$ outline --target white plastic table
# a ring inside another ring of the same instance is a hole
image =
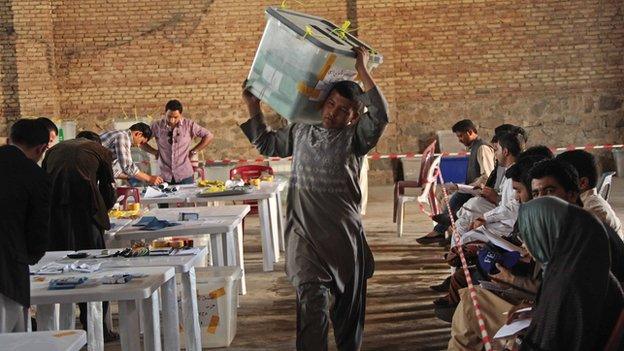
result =
[[[86,302],[88,313],[88,350],[95,350],[100,351],[104,349],[102,307],[101,301],[118,301],[119,311],[119,327],[122,350],[140,350],[138,307],[135,300],[140,300],[144,314],[144,340],[145,350],[161,350],[158,289],[162,287],[162,296],[163,310],[177,312],[163,314],[163,326],[166,333],[171,333],[170,329],[177,332],[179,324],[177,300],[175,293],[175,270],[171,267],[142,267],[138,268],[106,268],[94,273],[87,274],[74,272],[57,275],[31,276],[31,305],[37,305],[38,323],[39,330],[49,330],[55,328],[52,324],[55,304],[59,303],[67,306],[76,303]],[[142,278],[135,278],[125,284],[102,284],[63,290],[48,290],[48,284],[51,279],[70,276],[85,276],[91,278],[98,278],[108,275],[121,273],[148,274]]]
[[[63,330],[61,331],[43,331],[23,333],[10,333],[0,334],[0,349],[7,351],[79,351],[87,342],[86,332],[82,330]]]
[[[280,200],[280,192],[288,185],[286,181],[277,179],[273,182],[260,182],[260,188],[255,188],[251,193],[238,195],[201,197],[197,195],[202,189],[194,185],[180,186],[180,190],[162,197],[148,198],[141,198],[141,203],[147,206],[157,204],[172,204],[176,203],[185,204],[190,204],[210,202],[239,201],[258,201],[258,211],[260,222],[261,242],[263,253],[263,267],[264,271],[273,271],[275,263],[279,262],[280,256],[280,249],[284,249],[284,238]]]
[[[105,235],[111,236],[115,234],[120,230],[129,224],[133,221],[132,219],[118,218],[110,218],[111,227],[112,228],[106,231],[105,230]]]
[[[127,225],[113,235],[108,236],[104,239],[112,246],[121,246],[134,240],[151,240],[174,236],[199,236],[210,235],[210,248],[211,264],[218,266],[237,266],[242,270],[241,287],[241,293],[246,294],[245,272],[244,265],[242,221],[249,212],[251,208],[247,205],[234,205],[230,206],[181,208],[170,208],[152,209],[143,216],[154,216],[160,219],[179,222],[183,224],[152,231],[146,231],[134,226],[140,218]],[[179,212],[191,212],[199,214],[199,220],[193,221],[178,221]]]
[[[195,255],[150,256],[126,258],[122,257],[75,259],[66,258],[68,254],[74,251],[54,251],[46,253],[39,263],[30,267],[30,271],[34,273],[46,264],[52,262],[68,264],[76,262],[91,264],[101,263],[101,268],[152,267],[173,267],[177,273],[181,273],[183,294],[182,298],[182,309],[186,338],[186,345],[190,345],[188,350],[201,350],[201,338],[200,325],[197,311],[198,307],[196,286],[195,269],[205,258],[208,251],[206,247],[198,247]],[[179,335],[176,329],[164,329],[164,350],[179,350]],[[70,306],[61,305],[59,316],[63,324],[60,328],[74,328],[74,307],[72,303]],[[82,250],[78,252],[86,252],[92,255],[99,255],[102,250]],[[122,249],[107,249],[112,253]],[[164,313],[177,313],[177,311],[167,311],[163,309]]]

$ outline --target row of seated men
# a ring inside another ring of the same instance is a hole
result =
[[[452,213],[444,212],[433,217],[437,224],[433,231],[417,241],[422,244],[452,244],[444,259],[455,271],[443,282],[430,288],[446,294],[434,301],[436,316],[453,324],[448,350],[481,350],[485,345],[459,255],[459,245],[467,259],[469,276],[475,285],[476,296],[488,335],[492,337],[504,325],[520,315],[513,311],[532,306],[530,327],[517,335],[500,341],[505,348],[527,350],[602,350],[607,343],[624,307],[624,295],[621,285],[624,280],[624,229],[609,203],[597,193],[598,169],[595,156],[583,150],[567,151],[555,157],[549,148],[539,145],[527,147],[527,134],[522,128],[507,124],[497,127],[491,143],[486,143],[478,137],[477,130],[472,121],[464,120],[453,126],[453,130],[471,152],[468,168],[468,184],[472,185],[479,195],[458,191],[455,185],[446,185],[453,193],[448,202]]]

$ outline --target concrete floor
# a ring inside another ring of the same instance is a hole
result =
[[[396,237],[396,226],[392,221],[392,186],[370,188],[368,212],[364,221],[369,243],[375,256],[376,266],[375,276],[368,281],[367,312],[363,350],[445,350],[450,332],[450,325],[434,317],[432,300],[441,295],[428,289],[429,284],[440,282],[448,273],[450,268],[441,262],[442,248],[435,246],[420,246],[414,240],[431,229],[431,222],[413,203],[407,205],[405,231],[403,238]],[[236,337],[230,347],[217,350],[295,350],[295,299],[293,289],[283,273],[284,262],[277,264],[274,272],[263,272],[257,217],[251,217],[246,223],[245,246],[245,256],[247,272],[248,295],[241,297]],[[611,201],[620,218],[624,218],[624,191],[620,191],[624,186],[624,181],[615,178]],[[118,343],[106,344],[106,350],[119,350]],[[337,350],[331,341],[329,350]]]

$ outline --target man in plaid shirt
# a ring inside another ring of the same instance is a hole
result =
[[[143,172],[134,164],[131,153],[131,146],[139,147],[149,141],[152,136],[152,132],[149,126],[144,123],[136,123],[127,130],[117,130],[107,132],[101,135],[102,145],[110,150],[113,154],[114,159],[113,164],[114,175],[116,178],[121,177],[133,178],[153,185],[157,185],[163,182],[161,177],[148,174]]]

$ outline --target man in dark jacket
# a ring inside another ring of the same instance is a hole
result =
[[[59,143],[48,151],[43,162],[43,167],[50,176],[52,181],[51,241],[48,251],[97,249],[105,248],[103,236],[105,230],[110,229],[110,224],[108,212],[114,204],[116,199],[112,183],[114,182],[112,166],[113,154],[101,144],[96,133],[81,132],[77,138]],[[86,310],[86,304],[82,303],[79,306],[81,312],[80,317],[83,328],[87,329]],[[108,326],[104,325],[105,340],[116,340],[116,335],[110,332]],[[106,301],[102,306],[105,315],[108,305]]]
[[[25,311],[30,305],[29,265],[36,264],[44,254],[48,243],[49,215],[49,201],[50,189],[47,174],[36,164],[47,148],[49,140],[49,132],[40,121],[23,119],[18,121],[10,128],[9,145],[0,146],[0,184],[4,185],[0,193],[0,273],[0,333],[21,331],[25,331]]]
[[[51,243],[48,249],[52,251],[65,250],[79,250],[104,248],[103,232],[110,228],[108,212],[114,204],[116,198],[113,186],[112,153],[98,142],[81,137],[57,144],[48,151],[43,162],[43,169],[49,174],[52,181]]]

